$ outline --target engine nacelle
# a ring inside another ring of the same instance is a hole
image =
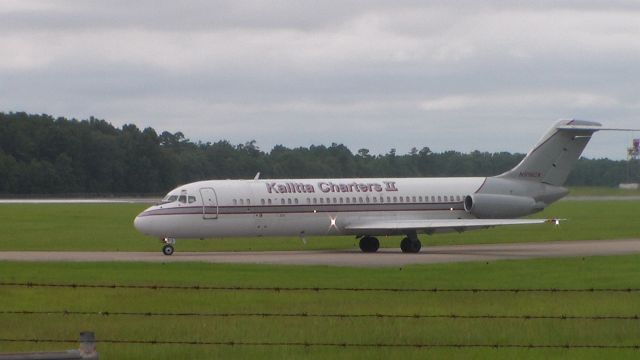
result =
[[[544,208],[544,204],[537,203],[533,198],[523,196],[488,194],[473,194],[465,197],[464,202],[464,210],[481,219],[502,218],[515,218],[531,214],[540,211]]]

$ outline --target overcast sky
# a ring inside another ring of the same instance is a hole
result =
[[[189,139],[214,142],[224,138],[235,144],[254,139],[264,151],[279,143],[289,147],[343,143],[353,151],[366,147],[374,153],[385,153],[395,147],[400,154],[427,146],[434,150],[527,151],[558,118],[574,118],[599,121],[609,126],[640,127],[640,1],[400,1],[300,1],[174,1],[139,0],[133,1],[61,1],[1,0],[0,5],[0,111],[22,111],[83,119],[93,115],[119,126],[129,123],[162,131],[182,131]],[[598,133],[583,155],[590,157],[625,158],[625,148],[638,133]]]

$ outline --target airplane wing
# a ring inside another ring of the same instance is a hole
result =
[[[554,219],[550,220],[546,219],[433,219],[429,220],[395,220],[391,221],[379,220],[352,224],[345,226],[345,230],[373,232],[377,231],[384,232],[401,232],[405,230],[423,230],[452,229],[461,230],[475,228],[481,228],[497,226],[512,225],[539,224],[549,222],[556,222],[560,220]]]

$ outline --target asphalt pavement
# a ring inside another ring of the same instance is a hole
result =
[[[398,249],[381,249],[376,253],[362,253],[358,250],[298,251],[234,252],[180,252],[179,242],[175,253],[170,256],[163,255],[159,248],[157,252],[127,252],[39,251],[0,251],[0,260],[17,261],[98,262],[197,262],[220,263],[261,264],[348,266],[363,267],[398,266],[403,265],[466,262],[480,262],[514,259],[602,256],[611,255],[640,254],[640,239],[630,239],[626,240],[608,240],[522,243],[438,246],[423,247],[421,252],[416,254],[404,254]]]

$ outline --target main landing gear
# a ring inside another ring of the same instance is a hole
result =
[[[403,238],[400,244],[400,247],[403,253],[417,253],[420,251],[421,247],[421,243],[419,239],[418,238],[416,233],[411,233],[406,236],[408,237]]]
[[[162,241],[161,242],[165,244],[162,248],[162,253],[165,255],[169,256],[173,254],[174,252],[174,245],[176,241],[174,238],[164,238],[160,240]]]
[[[370,236],[364,236],[360,239],[359,246],[362,251],[362,252],[369,253],[373,253],[378,251],[380,245],[378,239],[374,237]]]
[[[421,248],[421,243],[417,236],[415,232],[407,234],[406,238],[403,238],[400,244],[400,247],[403,253],[416,253],[420,252]],[[378,239],[372,236],[362,236],[359,242],[359,246],[362,252],[367,253],[373,253],[378,251],[380,245]]]

